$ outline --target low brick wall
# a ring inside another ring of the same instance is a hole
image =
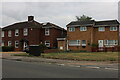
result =
[[[48,49],[43,52],[45,53],[52,53],[59,52],[59,50],[57,49]]]
[[[92,52],[109,52],[107,51],[116,52],[120,52],[120,46],[116,47],[104,47],[96,48],[92,48]]]

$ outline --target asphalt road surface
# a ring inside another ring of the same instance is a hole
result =
[[[86,68],[76,67],[64,66],[60,66],[53,64],[40,63],[26,62],[19,61],[7,60],[3,60],[2,63],[3,61],[3,66],[2,64],[3,69],[1,70],[3,70],[2,74],[3,78],[118,78],[118,71],[114,70],[97,69]]]

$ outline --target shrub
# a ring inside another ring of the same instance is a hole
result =
[[[3,45],[2,50],[3,52],[7,51],[6,52],[10,51],[14,51],[14,47],[12,46],[4,46]]]
[[[92,47],[98,47],[98,44],[92,44]]]
[[[40,51],[43,53],[45,49],[47,49],[46,45],[42,44],[40,44],[39,47],[40,47]]]

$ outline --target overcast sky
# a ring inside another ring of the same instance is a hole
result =
[[[56,24],[60,26],[65,28],[66,24],[67,24],[72,21],[76,20],[75,16],[80,16],[84,14],[88,16],[93,17],[93,19],[98,20],[107,20],[118,19],[118,2],[2,2],[2,14],[0,14],[0,17],[2,17],[2,20],[0,20],[0,23],[3,23],[0,26],[3,27],[14,23],[26,21],[28,16],[32,15],[33,16],[34,16],[36,21],[41,22],[51,22]]]

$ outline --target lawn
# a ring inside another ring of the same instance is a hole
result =
[[[86,61],[118,61],[118,52],[95,52],[93,53],[55,53],[43,54],[44,58],[48,58],[59,59],[64,59],[73,60]]]
[[[94,52],[90,53],[85,52],[81,53],[51,53],[45,54],[47,53],[42,53],[42,56],[39,57],[45,58],[60,59],[72,60],[85,61],[118,61],[118,52]],[[30,56],[25,53],[23,54],[17,54],[13,56]]]

